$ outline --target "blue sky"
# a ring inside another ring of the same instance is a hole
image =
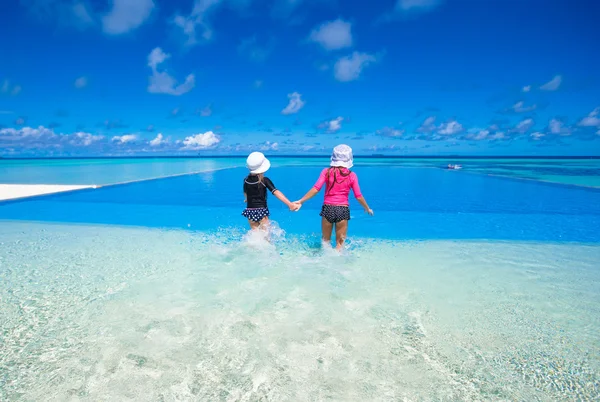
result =
[[[371,2],[334,0],[23,0],[4,2],[0,9],[0,156],[155,155],[244,154],[257,149],[270,154],[327,153],[336,143],[349,143],[357,154],[442,155],[600,155],[600,54],[598,50],[600,5],[596,1],[570,0],[376,0]]]

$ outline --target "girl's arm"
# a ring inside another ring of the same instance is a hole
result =
[[[372,216],[374,214],[372,209],[370,209],[366,201],[362,195],[359,184],[357,175],[353,174],[352,182],[351,185],[352,185],[352,189],[357,200],[368,214]]]
[[[244,194],[244,203],[247,203],[247,195],[245,191]]]
[[[326,177],[327,169],[324,169],[321,173],[316,183],[300,200],[296,201],[297,203],[302,204],[315,196],[320,191],[326,180]]]
[[[295,211],[299,209],[299,208],[296,204],[289,201],[281,191],[277,190],[273,191],[273,195],[286,205],[287,205],[290,210]]]
[[[312,198],[316,195],[319,194],[317,193],[320,191],[313,187],[299,200],[295,202],[302,204]]]
[[[372,209],[370,209],[364,197],[360,196],[361,197],[357,197],[357,200],[368,214],[372,216],[374,213]]]
[[[296,211],[300,209],[300,206],[294,203],[290,202],[280,190],[276,189],[276,188],[272,181],[266,177],[263,178],[263,183],[272,194],[287,206],[292,211]]]

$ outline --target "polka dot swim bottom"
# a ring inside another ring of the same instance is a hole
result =
[[[250,220],[255,222],[259,222],[266,217],[270,215],[268,208],[246,208],[242,213],[243,216]]]
[[[321,211],[320,216],[324,217],[328,221],[331,223],[336,223],[345,220],[350,220],[350,212],[349,207],[345,206],[337,206],[324,204]]]

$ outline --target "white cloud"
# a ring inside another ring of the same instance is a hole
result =
[[[318,128],[324,129],[328,132],[330,133],[334,133],[338,131],[342,128],[341,124],[344,119],[343,117],[337,117],[335,119],[321,123]]]
[[[213,113],[212,107],[210,104],[200,110],[199,112],[200,116],[204,117],[208,117],[212,115]]]
[[[148,57],[148,65],[152,68],[150,69],[156,70],[159,64],[163,63],[166,59],[170,57],[170,55],[163,52],[161,48],[157,47],[152,50]]]
[[[375,134],[383,137],[394,138],[400,138],[404,134],[404,130],[401,130],[388,127],[383,127],[385,128],[376,131]]]
[[[434,131],[436,127],[434,125],[436,118],[435,116],[430,116],[429,118],[428,116],[417,130],[419,132],[423,132],[425,133]]]
[[[252,61],[260,63],[265,61],[271,52],[273,47],[273,42],[271,41],[266,44],[262,45],[259,44],[256,36],[254,36],[243,40],[238,47],[238,52],[243,55],[247,56]]]
[[[163,134],[161,133],[159,133],[154,139],[149,142],[149,145],[152,147],[157,147],[165,144],[168,143],[168,140],[164,139]]]
[[[138,136],[135,134],[127,134],[125,135],[112,137],[111,141],[120,144],[132,143],[138,140]]]
[[[176,15],[173,20],[173,24],[180,28],[183,34],[183,35],[187,37],[186,45],[191,46],[197,43],[196,34],[196,23],[193,18],[189,17],[185,17],[180,15]],[[210,39],[213,33],[206,28],[209,33],[206,39]]]
[[[441,135],[453,135],[459,133],[463,131],[463,126],[455,120],[451,120],[451,121],[444,123],[442,123],[438,129],[437,133]]]
[[[69,140],[69,144],[76,146],[89,146],[104,139],[104,136],[100,135],[94,135],[90,133],[82,132],[75,132]]]
[[[600,113],[600,107],[597,107],[585,117],[578,123],[579,126],[590,127],[600,127],[600,118],[598,117]]]
[[[87,77],[83,76],[78,78],[77,78],[74,83],[75,88],[81,89],[87,86],[88,82]]]
[[[195,78],[194,74],[189,74],[183,83],[177,85],[177,80],[165,71],[158,71],[158,66],[170,57],[170,55],[163,52],[161,48],[157,47],[148,55],[148,65],[152,70],[152,74],[149,79],[148,93],[157,93],[168,94],[178,96],[188,92],[195,87]]]
[[[525,86],[521,89],[523,90],[521,91],[526,93],[531,91],[531,85],[526,85],[528,86]]]
[[[414,11],[428,11],[433,9],[441,4],[443,0],[399,0],[396,4],[396,10],[401,11],[407,12]]]
[[[0,129],[0,150],[13,149],[15,154],[34,154],[52,153],[59,154],[63,152],[68,153],[100,154],[113,153],[149,152],[153,150],[183,151],[210,148],[219,143],[220,139],[212,131],[202,134],[194,135],[174,142],[160,132],[155,138],[147,140],[142,138],[137,134],[128,134],[120,136],[108,137],[81,131],[70,134],[57,133],[52,129],[41,126],[36,128],[29,127]],[[279,150],[279,143],[268,141],[259,145],[260,149],[271,150]]]
[[[395,144],[390,144],[392,145],[387,145],[383,146],[379,145],[374,145],[366,148],[364,149],[370,151],[374,152],[376,152],[393,151],[399,150],[403,149]]]
[[[482,130],[481,130],[477,133],[468,135],[467,138],[478,141],[488,138],[490,131],[486,129]]]
[[[538,105],[525,106],[524,101],[520,101],[518,102],[512,106],[512,110],[516,112],[517,113],[524,113],[532,111],[536,109]]]
[[[565,126],[565,124],[561,121],[557,119],[551,119],[548,125],[547,131],[551,134],[563,136],[567,136],[571,135],[571,130],[570,128]]]
[[[281,144],[278,142],[267,141],[260,143],[237,143],[229,145],[225,145],[219,146],[219,150],[227,152],[227,151],[244,152],[261,151],[266,152],[273,151],[277,151],[281,150],[281,145],[285,148],[289,149],[298,150],[299,145],[298,145],[293,141],[288,140]]]
[[[514,130],[516,132],[523,134],[530,130],[533,127],[534,123],[533,119],[529,118],[527,118],[518,123]]]
[[[47,20],[54,21],[63,26],[68,26],[83,30],[95,24],[93,16],[86,4],[86,1],[73,0],[69,1],[47,0],[22,0],[21,3],[33,14],[42,20]]]
[[[53,130],[43,127],[45,126],[40,126],[37,128],[27,127],[23,127],[18,129],[12,128],[8,128],[0,129],[0,139],[4,140],[9,139],[37,139],[46,138],[48,139],[56,136]]]
[[[288,94],[289,102],[287,106],[283,109],[281,113],[285,115],[293,114],[297,113],[302,109],[305,104],[305,102],[301,99],[301,95],[297,92],[292,92],[294,93]]]
[[[549,132],[553,134],[559,134],[561,131],[563,124],[562,122],[556,119],[552,119],[549,123],[548,128]]]
[[[72,6],[72,12],[78,21],[78,25],[82,28],[83,27],[94,25],[94,21],[87,7],[84,3],[79,2],[75,2]]]
[[[554,91],[558,90],[561,84],[562,80],[562,76],[560,75],[556,75],[553,79],[546,83],[541,86],[540,87],[541,90],[550,91]]]
[[[341,117],[339,117],[335,119],[330,121],[328,125],[328,131],[334,133],[332,132],[336,132],[341,129],[341,123],[344,119]]]
[[[16,85],[12,86],[11,85],[10,81],[7,79],[5,79],[0,90],[0,92],[5,93],[9,93],[14,96],[18,95],[21,91],[21,89],[22,89],[20,85]]]
[[[6,128],[0,130],[0,149],[8,145],[13,145],[21,149],[60,149],[66,146],[79,147],[88,147],[103,140],[104,136],[83,132],[77,132],[73,134],[57,134],[52,129],[41,126],[34,128],[30,127],[14,128]]]
[[[198,26],[202,31],[201,36],[205,42],[212,38],[213,34],[212,30],[207,22],[207,15],[210,11],[223,2],[223,0],[196,0],[193,7],[192,11],[189,16],[176,15],[172,22],[181,29],[182,33],[187,39],[185,44],[188,46],[192,46],[198,44],[197,31]]]
[[[279,145],[277,142],[273,142],[267,141],[264,143],[259,147],[261,151],[276,151],[279,149]]]
[[[142,25],[150,16],[155,6],[153,0],[112,0],[113,4],[112,10],[102,18],[103,31],[108,34],[113,35],[118,35],[126,33],[136,29]]]
[[[534,140],[541,140],[544,136],[545,138],[545,134],[540,132],[535,132],[531,134],[530,133],[530,137]]]
[[[334,75],[337,80],[343,82],[353,81],[359,78],[363,69],[369,65],[377,61],[376,57],[372,55],[355,51],[351,55],[338,59],[334,66]]]
[[[322,24],[311,32],[309,39],[310,40],[319,44],[326,50],[336,50],[344,48],[351,47],[353,43],[351,29],[351,23],[344,21],[341,18],[333,21],[327,22]]]
[[[208,148],[212,147],[220,142],[219,137],[215,135],[212,131],[208,131],[208,132],[196,134],[196,135],[186,137],[183,142],[183,150],[199,150]]]

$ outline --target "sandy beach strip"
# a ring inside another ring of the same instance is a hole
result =
[[[94,185],[46,185],[38,184],[40,185],[18,184],[0,184],[0,201],[10,200],[29,197],[77,190],[98,187]]]

